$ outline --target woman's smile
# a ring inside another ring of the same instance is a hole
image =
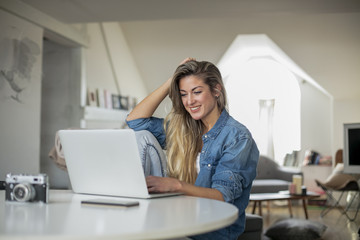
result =
[[[192,113],[196,113],[196,112],[200,111],[200,106],[196,106],[198,107],[190,107],[190,109]]]

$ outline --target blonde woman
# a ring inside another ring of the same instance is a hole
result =
[[[245,217],[245,209],[248,204],[252,182],[256,175],[256,169],[259,153],[256,144],[247,128],[232,118],[226,109],[226,94],[221,75],[217,67],[212,63],[189,58],[181,62],[173,76],[136,106],[127,118],[128,126],[137,131],[137,137],[149,192],[181,192],[187,195],[214,199],[228,202],[235,205],[239,210],[239,218],[235,223],[228,227],[214,232],[190,237],[192,239],[236,239],[244,231]],[[173,106],[171,111],[165,119],[156,118],[152,116],[159,105],[168,95],[171,99]],[[166,156],[163,155],[162,149],[166,149]]]

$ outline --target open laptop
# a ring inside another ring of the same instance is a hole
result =
[[[134,130],[127,129],[115,129],[91,130],[59,130],[59,135],[62,146],[73,191],[77,193],[124,197],[141,198],[149,198],[179,195],[179,193],[171,193],[149,194],[147,188],[145,177],[139,153]]]

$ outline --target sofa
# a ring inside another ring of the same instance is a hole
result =
[[[273,160],[265,156],[260,155],[257,168],[257,175],[254,181],[252,186],[251,193],[274,193],[285,190],[289,190],[289,186],[292,182],[293,175],[304,175],[300,170],[294,169],[287,167],[283,167],[278,164]]]
[[[260,155],[257,168],[257,175],[254,181],[252,186],[251,193],[274,193],[285,190],[288,190],[290,182],[291,184],[293,175],[303,175],[301,171],[299,170],[281,166],[271,159],[265,156]],[[263,219],[261,216],[247,213],[246,216],[246,221],[244,233],[240,236],[239,236],[238,240],[261,240],[263,235]]]
[[[245,229],[242,235],[239,236],[237,240],[260,240],[262,239],[263,223],[263,219],[262,217],[258,215],[252,214],[247,213],[246,216]]]

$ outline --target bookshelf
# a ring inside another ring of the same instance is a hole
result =
[[[128,110],[111,109],[96,107],[89,106],[85,106],[84,109],[84,116],[82,120],[81,118],[81,128],[125,128],[127,127],[125,121],[126,118],[129,112]]]

